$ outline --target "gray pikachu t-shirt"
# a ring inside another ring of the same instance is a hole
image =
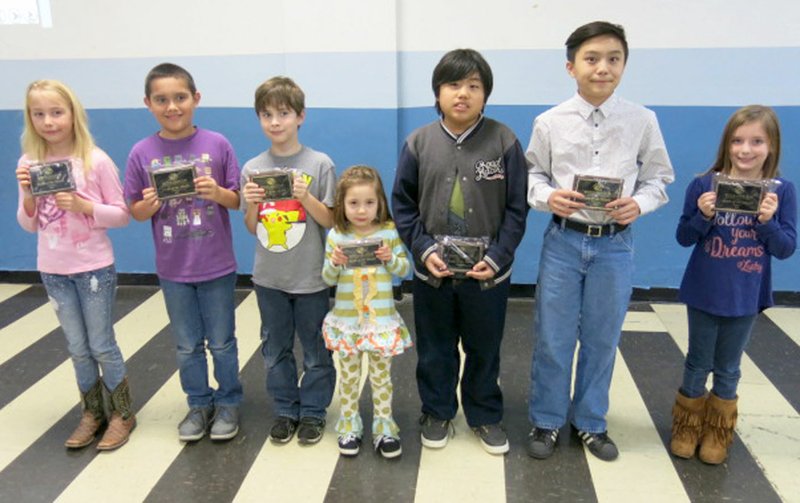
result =
[[[260,204],[256,235],[257,239],[252,281],[257,285],[296,294],[313,293],[329,288],[322,280],[321,273],[324,256],[326,229],[316,222],[297,200],[283,200]],[[287,157],[275,156],[266,151],[245,163],[241,172],[241,185],[245,184],[253,173],[272,168],[288,168],[302,173],[309,185],[309,192],[328,207],[333,207],[335,190],[335,168],[331,159],[325,154],[304,146],[297,154]],[[247,203],[242,197],[241,206],[244,212],[247,208]]]

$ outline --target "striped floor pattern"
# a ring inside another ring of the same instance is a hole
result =
[[[634,303],[629,310],[620,347],[612,389],[609,431],[621,449],[620,459],[607,464],[587,454],[576,437],[565,428],[554,456],[545,462],[527,458],[523,447],[528,430],[527,401],[532,345],[532,300],[510,300],[501,372],[511,453],[501,458],[484,453],[460,414],[455,421],[456,435],[442,451],[422,450],[417,435],[419,400],[414,380],[415,352],[394,359],[395,416],[404,433],[402,459],[385,462],[368,449],[355,459],[339,458],[332,426],[339,412],[335,399],[329,410],[327,432],[321,443],[313,447],[273,446],[266,437],[274,416],[265,394],[265,373],[258,340],[259,316],[254,294],[249,290],[237,290],[237,325],[242,379],[245,389],[240,435],[230,442],[214,443],[206,439],[186,446],[177,440],[176,426],[187,410],[178,379],[163,298],[155,287],[120,287],[115,312],[117,337],[126,360],[139,423],[128,444],[116,452],[99,454],[93,447],[68,452],[62,444],[80,417],[73,371],[59,326],[41,285],[0,284],[0,501],[101,501],[237,502],[284,501],[313,502],[513,502],[552,501],[623,502],[800,501],[800,308],[773,308],[760,316],[750,345],[743,360],[737,432],[728,462],[716,467],[670,457],[665,446],[669,439],[670,412],[687,345],[685,310],[682,305]],[[368,385],[361,399],[365,425],[371,422]],[[412,328],[411,299],[407,297],[397,305]]]

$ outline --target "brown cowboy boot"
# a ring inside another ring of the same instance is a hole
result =
[[[705,410],[706,396],[694,398],[689,398],[678,391],[672,411],[672,436],[670,444],[670,450],[675,456],[688,459],[693,457],[700,442],[702,431]]]
[[[82,417],[79,424],[66,441],[65,447],[73,449],[83,448],[90,444],[94,441],[97,432],[105,423],[105,415],[102,396],[102,385],[99,379],[87,392],[81,394]]]
[[[737,416],[737,398],[726,400],[722,399],[711,393],[707,399],[704,424],[699,457],[705,463],[714,465],[722,463],[727,457],[727,450],[732,442]]]
[[[113,450],[123,445],[128,441],[130,433],[136,425],[136,419],[131,407],[131,397],[127,378],[124,379],[110,394],[111,415],[108,426],[101,440],[97,446],[97,450]]]

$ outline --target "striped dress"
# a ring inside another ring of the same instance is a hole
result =
[[[392,276],[405,277],[411,269],[406,251],[392,222],[387,222],[381,229],[369,235],[360,235],[353,233],[341,233],[334,229],[329,232],[326,244],[326,259],[321,273],[326,284],[337,286],[334,307],[326,316],[323,323],[323,334],[327,348],[345,354],[356,354],[362,352],[372,352],[387,356],[403,353],[412,343],[407,327],[395,308],[392,287]],[[381,238],[392,250],[392,260],[382,265],[357,268],[347,268],[333,265],[330,259],[334,248],[340,243],[367,238]]]

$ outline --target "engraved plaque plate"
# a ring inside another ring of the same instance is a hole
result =
[[[579,192],[585,196],[584,202],[589,210],[611,211],[604,206],[610,202],[620,198],[622,193],[623,183],[623,179],[595,176],[588,176],[576,175],[573,184],[573,190]]]
[[[73,191],[76,190],[75,182],[72,173],[72,163],[68,160],[54,162],[34,165],[29,167],[31,193],[35,196],[39,196],[52,193]]]
[[[151,184],[155,188],[158,198],[162,200],[187,196],[195,196],[197,192],[194,184],[194,180],[197,176],[196,168],[194,164],[181,165],[154,170],[150,172]]]

